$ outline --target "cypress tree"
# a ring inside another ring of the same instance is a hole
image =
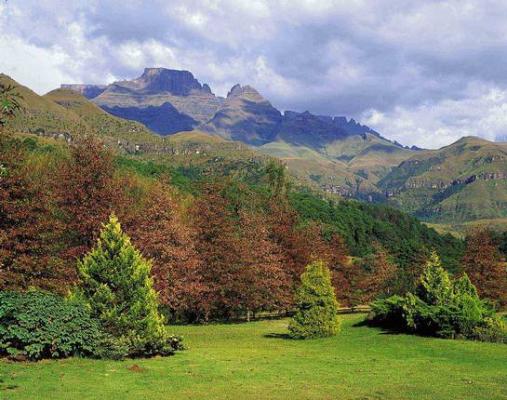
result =
[[[111,215],[108,223],[104,225],[96,245],[78,264],[78,270],[81,280],[81,284],[77,294],[89,305],[92,315],[100,321],[103,329],[120,343],[128,348],[127,355],[145,355],[170,353],[170,339],[166,334],[163,317],[158,310],[158,297],[153,287],[153,283],[150,275],[151,265],[131,243],[129,237],[123,233],[120,224],[115,216]]]
[[[317,261],[308,265],[301,277],[301,284],[296,293],[296,312],[289,324],[289,328],[290,336],[295,339],[302,339],[332,336],[339,332],[341,323],[338,313],[338,304],[331,281],[330,271],[322,261]]]

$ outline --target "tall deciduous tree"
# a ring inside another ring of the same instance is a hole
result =
[[[256,213],[241,212],[240,218],[242,229],[241,239],[242,243],[242,260],[244,305],[249,316],[251,310],[254,314],[261,310],[275,310],[286,309],[291,302],[292,286],[290,273],[286,270],[283,260],[283,251],[277,244],[271,241],[269,229],[263,216]]]
[[[242,266],[242,247],[239,223],[222,192],[223,187],[213,184],[204,186],[201,197],[194,206],[194,219],[196,227],[196,250],[200,257],[199,272],[204,286],[200,302],[200,306],[204,319],[214,317],[230,318],[236,312],[242,309]]]
[[[366,304],[372,301],[376,298],[382,295],[391,295],[394,290],[394,281],[397,269],[396,265],[391,262],[387,253],[381,245],[377,244],[375,246],[375,254],[365,257],[362,261],[361,269],[365,272],[361,278],[360,287],[363,293],[361,297],[361,303]]]
[[[154,287],[159,293],[161,303],[172,313],[175,318],[183,317],[191,320],[197,318],[196,311],[203,288],[201,278],[198,273],[199,261],[195,246],[194,236],[189,223],[182,220],[180,207],[174,198],[169,188],[157,182],[149,190],[138,213],[124,217],[130,219],[126,231],[130,234],[133,241],[143,254],[151,259],[153,263],[152,273],[154,281]]]
[[[13,140],[6,136],[0,136],[0,289],[21,290],[26,289],[31,286],[49,290],[62,291],[66,289],[65,282],[74,276],[73,268],[67,268],[57,256],[57,250],[54,233],[56,228],[50,207],[50,199],[47,193],[35,184],[29,177],[29,171],[26,165],[26,151],[20,141]]]
[[[478,290],[480,295],[502,305],[507,304],[507,268],[501,261],[497,247],[493,241],[491,233],[486,230],[478,230],[469,235],[466,240],[466,250],[462,262],[464,271]]]
[[[56,186],[57,204],[62,214],[62,220],[64,227],[62,234],[62,240],[65,244],[64,258],[71,259],[81,256],[90,249],[98,234],[98,230],[102,222],[106,220],[115,206],[119,208],[118,199],[119,189],[114,187],[113,175],[114,171],[113,157],[111,152],[106,149],[102,143],[91,137],[79,139],[70,147],[70,159],[65,161],[61,167]]]

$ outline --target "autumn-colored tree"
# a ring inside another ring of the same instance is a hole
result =
[[[290,274],[283,262],[283,250],[271,240],[268,224],[267,226],[264,216],[257,213],[241,212],[240,217],[241,224],[242,264],[243,303],[247,312],[247,319],[252,311],[255,317],[256,311],[267,310],[279,310],[288,308],[292,300],[292,286]]]
[[[375,244],[375,253],[362,259],[360,265],[357,266],[363,271],[360,284],[360,288],[362,292],[361,299],[361,303],[366,304],[383,295],[388,296],[392,295],[394,290],[395,278],[397,269],[396,265],[391,262],[385,249],[378,244]]]
[[[232,317],[235,312],[242,309],[242,252],[240,234],[237,217],[234,221],[234,212],[230,210],[228,202],[221,192],[222,186],[214,184],[209,184],[202,188],[202,193],[194,206],[193,213],[196,231],[196,250],[200,257],[199,272],[204,287],[201,295],[199,308],[203,319],[209,319],[213,317],[228,318]]]
[[[182,317],[192,320],[196,318],[195,312],[201,295],[202,286],[198,272],[198,258],[195,248],[194,238],[188,220],[186,224],[182,219],[180,207],[169,188],[160,183],[156,183],[149,189],[142,206],[135,215],[126,215],[125,220],[130,219],[125,226],[126,231],[130,234],[134,244],[140,249],[143,254],[151,259],[153,264],[152,273],[155,288],[158,292],[161,303],[169,309],[175,318]]]
[[[26,289],[31,286],[49,290],[62,291],[66,288],[65,281],[73,276],[72,269],[68,269],[57,256],[57,249],[54,235],[55,229],[50,206],[50,199],[45,191],[29,178],[29,170],[26,164],[26,152],[21,142],[5,136],[0,136],[0,289],[21,290]]]
[[[466,240],[466,250],[462,262],[464,271],[468,276],[473,284],[476,286],[481,297],[485,297],[498,304],[503,305],[507,305],[507,270],[505,265],[501,262],[497,246],[493,242],[491,233],[486,230],[477,230],[468,236]]]
[[[298,221],[298,216],[283,197],[269,203],[269,210],[270,228],[272,232],[272,239],[282,250],[285,267],[289,273],[294,292],[299,282],[300,275],[304,272],[305,266],[314,261],[322,260],[330,267],[333,284],[338,293],[339,301],[346,305],[350,305],[350,295],[354,271],[349,266],[346,247],[342,238],[337,234],[332,234],[329,240],[324,239],[322,228],[318,223],[311,223],[301,226]]]
[[[91,137],[77,139],[70,147],[70,159],[64,161],[59,171],[59,175],[56,180],[55,191],[63,225],[62,238],[64,245],[63,257],[70,260],[80,256],[90,249],[93,243],[97,238],[102,221],[106,220],[110,214],[115,208],[119,208],[118,195],[121,191],[115,187],[113,178],[114,168],[112,153],[104,147],[102,143]]]

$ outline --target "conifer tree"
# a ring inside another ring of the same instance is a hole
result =
[[[336,334],[340,329],[341,322],[338,313],[338,304],[331,281],[330,271],[322,261],[317,261],[308,265],[301,277],[301,284],[296,293],[296,312],[289,325],[290,337],[297,339],[302,339],[332,336]]]
[[[432,305],[439,305],[449,302],[453,294],[453,285],[449,276],[449,275],[442,266],[440,259],[434,250],[426,264],[418,285],[416,291],[417,296],[426,303]]]
[[[143,258],[139,251],[133,247],[128,236],[124,234],[116,217],[111,215],[108,223],[104,225],[96,246],[78,264],[78,269],[81,280],[81,284],[78,293],[90,307],[92,315],[100,321],[104,330],[129,348],[129,355],[138,355],[163,354],[169,352],[163,317],[159,314],[157,294],[153,288],[153,284],[150,274],[151,266],[150,262]]]

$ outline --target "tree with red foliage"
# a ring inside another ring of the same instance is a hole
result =
[[[50,206],[50,198],[45,191],[29,178],[28,168],[26,164],[26,152],[21,141],[0,134],[0,289],[23,290],[32,287],[56,291],[63,291],[66,287],[65,282],[68,278],[73,276],[73,269],[68,269],[56,255],[57,251],[54,234],[55,226]]]
[[[197,318],[196,311],[202,291],[202,285],[198,272],[198,260],[192,231],[182,220],[180,207],[174,198],[169,188],[160,183],[155,183],[148,192],[143,206],[135,216],[125,216],[125,230],[131,237],[133,242],[147,258],[151,258],[153,264],[152,273],[155,288],[159,293],[160,302],[169,309],[174,318],[183,318],[193,320]]]
[[[392,295],[394,288],[394,281],[397,269],[396,265],[391,262],[387,253],[381,245],[375,243],[375,253],[362,259],[360,265],[356,266],[363,272],[359,286],[362,292],[361,298],[361,302],[365,304],[369,303],[381,295]]]
[[[466,238],[466,250],[462,262],[464,271],[468,276],[473,284],[477,287],[479,294],[483,297],[487,298],[500,305],[507,305],[507,270],[505,264],[501,262],[499,252],[497,247],[493,241],[491,232],[484,230],[477,230]]]
[[[231,210],[227,200],[222,193],[223,185],[209,184],[202,188],[202,194],[195,204],[193,214],[196,227],[196,250],[200,257],[199,274],[204,287],[201,295],[199,307],[203,319],[208,320],[213,317],[226,318],[232,317],[234,313],[242,309],[242,292],[244,288],[242,284],[242,245],[237,217],[234,221],[234,214]]]
[[[55,189],[57,205],[61,213],[62,223],[64,227],[61,239],[64,245],[63,257],[68,260],[72,260],[81,256],[90,249],[96,239],[102,224],[115,209],[119,207],[118,201],[120,197],[121,190],[115,187],[113,176],[114,172],[113,155],[101,142],[91,137],[85,137],[76,140],[70,147],[70,159],[66,160],[59,170]]]
[[[243,303],[246,309],[248,319],[252,311],[254,316],[256,312],[263,310],[280,310],[287,309],[292,300],[292,290],[291,277],[283,262],[283,250],[271,240],[269,229],[263,214],[251,212],[242,212],[240,216],[242,231],[241,242],[243,271],[242,275],[243,297]]]
[[[304,272],[305,266],[314,261],[321,260],[328,265],[332,274],[332,282],[340,302],[345,305],[351,304],[348,295],[351,290],[353,270],[349,266],[346,247],[342,238],[336,233],[332,234],[330,240],[325,240],[321,225],[314,223],[309,223],[304,226],[299,226],[297,214],[291,208],[287,201],[276,197],[269,205],[270,228],[274,242],[282,249],[282,256],[293,287],[293,292],[298,284],[300,275]]]

